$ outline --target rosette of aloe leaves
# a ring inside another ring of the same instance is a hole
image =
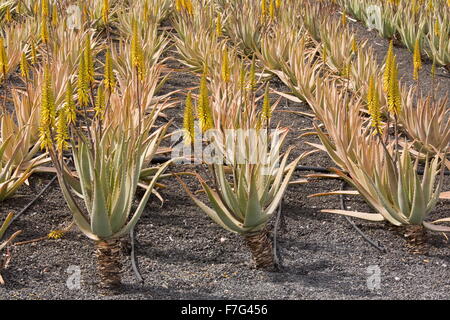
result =
[[[208,167],[206,179],[197,174],[198,180],[209,201],[209,205],[193,194],[180,178],[180,182],[197,206],[219,225],[228,231],[240,234],[250,251],[257,268],[273,271],[277,266],[267,226],[281,202],[298,162],[307,155],[307,152],[289,162],[291,147],[284,154],[282,149],[288,132],[285,128],[270,129],[270,120],[275,104],[270,106],[268,85],[264,96],[256,97],[252,83],[245,83],[238,92],[229,87],[226,91],[227,99],[222,99],[220,94],[223,82],[232,81],[233,74],[222,72],[222,82],[216,81],[212,83],[213,94],[210,98],[205,73],[202,77],[197,108],[200,127],[214,155],[210,158],[204,157],[204,163]],[[186,102],[184,129],[185,129],[185,142],[189,144],[195,142],[193,107],[190,93]],[[263,98],[262,110],[258,110],[258,101]],[[222,110],[227,110],[226,115]]]
[[[41,146],[47,149],[52,159],[63,195],[77,225],[83,234],[95,242],[98,272],[100,277],[100,288],[115,289],[121,284],[121,256],[120,239],[127,235],[135,226],[142,214],[151,194],[157,194],[155,187],[158,180],[170,164],[170,160],[158,167],[150,177],[146,175],[146,183],[140,182],[141,174],[156,153],[170,123],[157,126],[156,121],[163,109],[167,106],[166,102],[149,97],[143,82],[145,74],[153,71],[145,69],[138,37],[134,34],[131,49],[132,65],[134,72],[128,75],[129,79],[120,79],[116,81],[114,70],[116,63],[111,59],[110,48],[106,54],[104,78],[100,83],[94,79],[94,64],[88,41],[79,61],[77,88],[77,95],[74,94],[70,80],[66,85],[66,101],[57,107],[54,97],[50,72],[45,68],[41,112],[40,135]],[[145,193],[135,208],[133,204],[138,186],[144,186]],[[67,162],[67,152],[73,160],[74,172]],[[157,74],[150,80],[157,83],[161,79]],[[154,85],[146,83],[150,88]],[[141,100],[145,96],[147,100]]]

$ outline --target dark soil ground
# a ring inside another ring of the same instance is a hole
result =
[[[124,252],[123,288],[117,296],[104,296],[97,291],[94,249],[94,244],[74,228],[60,240],[48,240],[14,247],[12,266],[2,274],[8,284],[0,289],[0,300],[5,299],[450,299],[450,249],[448,241],[442,234],[429,234],[429,253],[425,255],[410,254],[401,231],[382,223],[371,223],[355,220],[356,224],[371,238],[377,241],[387,250],[383,254],[363,240],[343,217],[319,212],[323,208],[340,209],[339,197],[307,198],[309,194],[340,189],[341,183],[336,180],[313,180],[307,184],[290,186],[281,208],[285,218],[285,230],[279,231],[278,244],[282,258],[282,272],[269,273],[252,269],[249,263],[250,256],[240,236],[226,232],[214,223],[195,206],[175,180],[167,180],[167,189],[160,190],[165,200],[162,206],[156,198],[151,199],[136,230],[136,244],[137,256],[144,283],[137,282],[132,271],[128,252]],[[18,242],[45,236],[49,231],[68,225],[72,217],[55,182],[45,195],[13,225],[10,231],[23,230]],[[30,186],[24,186],[16,197],[0,204],[2,215],[9,211],[19,212],[42,188],[51,179],[51,175],[34,175],[30,181]],[[277,113],[274,120],[291,127],[288,144],[297,145],[296,154],[310,149],[298,136],[312,124],[310,119],[286,113]],[[381,63],[387,49],[387,41],[355,24],[360,39],[369,39]],[[174,74],[164,88],[168,91],[198,84],[198,79],[185,73]],[[405,48],[396,48],[401,75],[407,84],[411,82],[411,55]],[[70,290],[67,286],[69,268],[74,266],[81,270],[81,289]],[[315,154],[300,164],[312,166],[333,166],[326,154]],[[430,219],[450,216],[450,202],[440,201]],[[370,212],[370,208],[358,197],[350,197],[346,202],[349,209]],[[369,289],[370,275],[379,268],[381,281],[379,289]],[[307,106],[282,102],[279,109],[309,111]],[[440,95],[449,92],[450,79],[439,77]],[[167,113],[180,125],[182,117],[181,105]],[[428,72],[431,66],[426,64],[423,73],[424,90],[429,90],[431,82]],[[186,179],[192,191],[200,188],[193,179]],[[172,171],[195,170],[195,167],[172,167]],[[450,190],[450,177],[446,176],[445,190]],[[297,178],[307,172],[297,172]],[[287,89],[275,83],[278,89]],[[306,141],[316,141],[309,136]]]

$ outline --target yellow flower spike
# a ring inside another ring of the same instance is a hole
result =
[[[148,0],[145,0],[144,4],[143,13],[144,17],[147,18],[148,18],[149,14],[149,5]]]
[[[94,72],[94,65],[92,53],[91,42],[89,34],[87,36],[86,34],[84,53],[83,52],[84,58],[84,63],[86,78],[88,84],[94,82],[95,73]]]
[[[440,37],[440,26],[439,21],[440,20],[436,19],[434,25],[434,32],[437,37]]]
[[[43,18],[41,21],[41,25],[40,32],[41,41],[46,44],[47,44],[49,40],[48,27],[46,19]]]
[[[393,42],[391,39],[389,46],[385,61],[385,67],[383,77],[383,90],[388,93],[389,87],[389,82],[391,71],[392,66],[392,62],[394,55]]]
[[[83,26],[87,21],[89,16],[89,14],[88,9],[86,4],[83,2],[81,5],[81,20]]]
[[[433,79],[435,78],[436,72],[436,59],[433,59],[433,61],[431,69],[431,74]]]
[[[45,20],[45,18],[49,16],[49,5],[48,0],[41,0],[41,12],[43,20]]]
[[[280,8],[281,4],[281,0],[276,0],[276,8]]]
[[[419,9],[419,7],[417,3],[417,0],[413,0],[412,2],[411,11],[415,14],[417,14]]]
[[[103,118],[105,109],[105,94],[103,86],[99,86],[97,90],[97,94],[96,97],[94,110],[95,112],[95,116],[101,118]]]
[[[222,35],[222,26],[221,15],[219,14],[216,19],[216,33],[217,37],[221,37]]]
[[[77,89],[78,98],[78,102],[81,106],[86,107],[89,103],[89,88],[88,77],[86,73],[85,60],[84,55],[80,57],[80,58],[78,70]]]
[[[200,127],[203,133],[213,127],[213,123],[212,114],[209,101],[209,93],[207,85],[206,71],[204,71],[202,75],[200,84],[199,93],[199,97],[198,101],[197,112],[199,120]]]
[[[251,65],[250,70],[249,81],[250,89],[253,91],[256,87],[256,65],[255,56],[253,56]]]
[[[257,118],[256,128],[255,128],[257,131],[261,130],[262,126],[262,121],[261,117],[259,118]]]
[[[0,71],[3,75],[5,78],[8,66],[8,60],[6,52],[6,49],[4,45],[4,40],[1,36],[0,39]]]
[[[342,77],[346,79],[350,79],[351,71],[351,62],[347,62],[349,63],[344,64],[341,74]]]
[[[264,22],[267,14],[267,7],[266,0],[261,0],[261,21]]]
[[[37,54],[36,47],[34,41],[32,41],[31,46],[31,64],[34,65],[37,63]]]
[[[227,83],[230,81],[230,75],[229,62],[228,51],[226,47],[225,47],[222,53],[222,65],[221,72],[222,80]]]
[[[269,15],[271,21],[272,19],[272,22],[275,18],[275,0],[270,0],[269,7]]]
[[[419,78],[419,71],[422,67],[422,63],[420,49],[420,40],[418,37],[415,42],[413,57],[413,65],[414,69],[413,72],[413,76],[414,80],[418,80]]]
[[[59,110],[58,115],[56,127],[56,143],[57,149],[60,153],[61,152],[68,149],[68,145],[69,133],[67,119],[67,106],[65,106]]]
[[[347,18],[346,11],[344,10],[341,16],[341,22],[344,27],[347,23]]]
[[[376,90],[374,78],[373,76],[370,76],[369,84],[367,101],[368,105],[368,110],[371,120],[371,126],[374,127],[377,133],[382,133],[381,118],[381,111],[379,99],[378,95],[378,91]]]
[[[47,236],[48,239],[55,240],[61,239],[64,235],[66,233],[62,230],[54,230],[50,232],[49,232]]]
[[[11,22],[12,21],[11,10],[10,12],[10,7],[7,7],[6,10],[5,15],[5,19],[7,23]]]
[[[355,38],[353,36],[352,43],[352,52],[355,54],[357,54],[358,49],[358,45]]]
[[[187,146],[194,143],[195,131],[194,113],[192,101],[191,92],[189,92],[186,99],[185,106],[183,122],[184,136],[184,142]]]
[[[112,92],[116,84],[114,75],[113,70],[113,63],[110,50],[107,50],[106,54],[104,70],[104,81],[105,89],[107,89],[111,91]]]
[[[51,75],[47,66],[46,66],[44,70],[44,85],[42,86],[41,101],[41,115],[39,131],[40,137],[40,141],[41,149],[47,149],[51,148],[52,144],[51,131],[54,126],[55,122],[56,112],[55,101],[52,86],[52,80]]]
[[[105,25],[107,25],[109,21],[109,11],[110,9],[109,0],[103,0],[102,11],[102,20]]]
[[[58,16],[58,10],[56,4],[54,4],[52,10],[52,25],[55,29],[57,26],[59,21]]]
[[[73,96],[73,88],[72,84],[69,80],[67,83],[66,89],[65,100],[65,105],[67,112],[67,122],[70,126],[70,124],[75,124],[76,120],[76,107],[75,102]]]
[[[23,52],[21,56],[20,66],[21,76],[25,79],[27,80],[29,77],[29,67],[27,58],[25,52]]]
[[[193,15],[193,8],[192,1],[190,0],[185,0],[186,2],[186,8],[189,14],[192,15]]]
[[[269,83],[267,83],[265,90],[263,102],[262,111],[262,118],[267,121],[271,119],[272,113],[270,102],[269,89]]]
[[[38,16],[39,10],[39,2],[37,1],[35,1],[33,9],[33,12],[34,16]]]
[[[181,12],[181,11],[183,7],[183,5],[182,0],[175,0],[175,7],[177,12]]]
[[[246,70],[244,66],[244,64],[241,64],[240,72],[239,77],[239,87],[242,92],[245,89],[246,85]]]
[[[327,49],[324,45],[322,48],[322,56],[323,62],[325,62],[326,64],[328,57]]]
[[[133,18],[132,27],[133,31],[131,45],[131,58],[132,66],[138,71],[138,75],[141,80],[144,78],[144,60],[142,47],[138,29],[138,23],[135,18],[134,20]]]
[[[401,110],[401,98],[399,86],[398,73],[397,64],[395,54],[392,59],[392,64],[390,70],[389,83],[389,87],[387,95],[388,101],[389,112],[398,116]]]
[[[429,0],[427,6],[427,12],[430,13],[434,10],[434,8],[433,1],[431,0]]]

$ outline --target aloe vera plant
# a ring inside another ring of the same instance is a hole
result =
[[[262,110],[258,111],[255,97],[252,91],[243,99],[228,99],[226,103],[216,94],[212,96],[211,106],[208,117],[211,121],[206,134],[208,142],[219,158],[214,157],[207,161],[212,184],[207,181],[197,174],[198,179],[209,201],[209,206],[191,192],[185,184],[179,178],[180,182],[197,206],[202,210],[215,222],[228,231],[240,234],[250,250],[257,268],[268,270],[274,270],[276,266],[271,243],[268,237],[267,224],[280,203],[298,162],[308,154],[305,153],[289,163],[290,149],[282,155],[281,150],[288,131],[287,129],[278,128],[269,135],[271,114],[274,107],[270,107],[268,92],[266,88]],[[206,90],[201,90],[199,104],[205,105],[205,101],[209,101]],[[230,89],[228,96],[240,97]],[[222,118],[223,110],[227,110],[227,117]],[[216,92],[217,88],[213,87],[211,91]],[[217,80],[213,85],[218,86]]]
[[[263,149],[263,144],[258,142],[246,140],[244,144],[252,145],[254,148],[248,148],[242,156],[246,159],[250,159],[257,152],[262,157],[253,164],[247,162],[241,163],[234,161],[230,164],[211,164],[209,167],[215,183],[212,187],[198,174],[198,178],[211,206],[209,206],[192,193],[183,185],[194,202],[216,223],[228,231],[240,234],[250,250],[257,268],[272,270],[276,267],[271,243],[268,236],[267,224],[280,203],[297,164],[305,155],[304,154],[291,162],[288,162],[290,150],[282,156],[277,155],[283,143],[286,133],[284,132],[279,142],[270,152]],[[270,158],[269,164],[264,164],[264,158]],[[231,177],[226,173],[231,171]]]
[[[170,162],[166,163],[160,167],[151,180],[137,208],[132,210],[133,201],[139,181],[140,174],[146,158],[155,153],[161,140],[165,127],[161,127],[148,137],[144,133],[136,137],[131,137],[110,128],[106,129],[101,135],[97,134],[92,145],[84,135],[72,140],[72,151],[76,172],[76,176],[63,164],[54,151],[50,150],[58,175],[59,182],[65,199],[80,230],[88,237],[96,242],[96,250],[98,262],[98,269],[101,279],[101,286],[109,288],[120,284],[120,256],[119,239],[126,235],[135,226],[141,215],[159,177],[166,169]],[[84,201],[84,211],[76,199],[79,195]]]
[[[56,104],[52,90],[52,83],[50,75],[46,69],[44,76],[46,82],[44,86],[41,113],[41,145],[46,147],[52,159],[63,195],[77,225],[83,234],[95,242],[98,271],[100,278],[100,288],[114,289],[121,284],[120,240],[135,226],[143,212],[151,194],[156,193],[155,186],[158,180],[170,164],[170,160],[145,176],[149,184],[141,183],[141,174],[157,152],[160,144],[170,123],[163,125],[156,125],[158,117],[167,104],[154,95],[157,85],[161,80],[159,68],[153,68],[141,73],[124,72],[116,84],[112,72],[105,72],[105,78],[100,85],[91,80],[89,84],[97,86],[97,100],[92,95],[92,89],[86,93],[90,98],[85,101],[83,117],[85,127],[76,126],[76,121],[69,121],[69,116],[74,104],[72,91],[68,89],[66,100],[56,111]],[[135,70],[141,72],[144,60],[136,43],[132,54]],[[136,208],[132,206],[138,185],[145,188],[145,193]],[[74,173],[65,162],[64,152],[67,148],[71,151],[75,168]],[[85,89],[84,83],[88,78],[86,72],[90,68],[80,68],[78,83],[82,85],[78,89]],[[100,98],[101,89],[103,84],[109,84],[108,99],[104,96]],[[147,73],[154,76],[146,81],[145,85],[140,81]],[[90,61],[86,50],[81,64]],[[89,114],[86,105],[96,114]],[[90,101],[95,101],[96,105],[92,106]],[[73,110],[75,117],[78,110]]]
[[[39,145],[33,136],[34,132],[32,125],[34,115],[31,115],[29,119],[18,118],[18,123],[16,124],[11,114],[3,114],[0,118],[0,202],[12,196],[18,189],[31,175],[40,166],[50,161],[46,153],[38,155]]]
[[[378,213],[367,213],[337,210],[325,210],[326,212],[337,213],[374,221],[381,221],[385,220],[396,226],[419,225],[435,231],[434,225],[430,224],[426,220],[438,201],[443,183],[443,175],[445,154],[438,152],[431,157],[426,157],[423,178],[417,172],[419,160],[412,161],[410,146],[407,142],[400,152],[396,141],[384,142],[379,134],[374,136],[357,111],[361,109],[358,101],[349,101],[341,96],[338,100],[318,99],[310,100],[317,110],[327,110],[321,113],[320,120],[325,124],[323,128],[315,124],[316,131],[322,143],[318,148],[327,152],[335,163],[342,169],[334,169],[337,175],[356,188],[357,191]]]

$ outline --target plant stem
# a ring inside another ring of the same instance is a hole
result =
[[[257,269],[262,269],[268,271],[276,271],[276,267],[274,259],[273,250],[271,242],[267,234],[267,230],[262,230],[254,233],[244,234],[244,237],[246,244],[250,250]]]
[[[121,273],[122,265],[120,260],[121,256],[120,241],[117,239],[113,239],[109,240],[101,240],[96,242],[97,269],[99,274],[100,280],[99,284],[101,288],[106,289],[116,289],[120,286],[121,282]]]

